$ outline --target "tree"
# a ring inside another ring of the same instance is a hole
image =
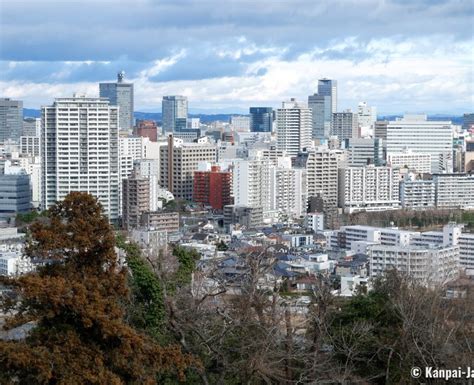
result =
[[[126,321],[126,306],[130,299],[126,276],[126,269],[120,266],[114,249],[115,237],[110,225],[102,214],[102,208],[95,198],[85,193],[73,192],[50,209],[47,221],[32,223],[25,254],[42,265],[36,272],[6,281],[16,295],[13,299],[2,301],[3,310],[10,314],[5,327],[10,328],[32,322],[34,327],[25,339],[16,341],[0,341],[0,382],[26,384],[68,384],[77,383],[100,384],[154,384],[160,372],[171,371],[183,378],[185,368],[194,361],[176,346],[162,347],[153,339],[131,327]]]

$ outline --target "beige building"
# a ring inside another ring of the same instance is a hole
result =
[[[129,230],[137,228],[140,226],[140,219],[142,214],[150,210],[150,186],[149,179],[140,175],[136,169],[129,178],[123,180],[122,207],[122,225],[125,229]]]
[[[216,146],[206,141],[198,143],[184,143],[182,140],[174,138],[172,134],[168,136],[168,145],[160,147],[160,185],[171,192],[177,199],[193,200],[193,189],[194,171],[197,171],[199,162],[205,161],[213,163],[216,162]]]

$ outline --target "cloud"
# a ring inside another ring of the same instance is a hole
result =
[[[98,93],[98,81],[113,80],[117,71],[126,70],[128,80],[134,81],[137,108],[159,110],[163,94],[188,94],[191,106],[202,108],[240,107],[247,108],[251,103],[278,105],[282,99],[293,96],[303,99],[314,92],[318,77],[329,77],[339,80],[340,108],[355,107],[359,100],[367,100],[378,106],[379,111],[400,112],[407,110],[441,111],[466,111],[473,106],[473,9],[471,0],[330,0],[316,2],[312,0],[270,1],[230,0],[223,4],[214,0],[193,1],[189,0],[167,1],[141,0],[118,1],[108,0],[73,2],[24,0],[4,2],[1,9],[2,45],[0,52],[1,93],[6,96],[23,98],[27,106],[33,107],[50,102],[54,96],[68,96],[75,91]]]

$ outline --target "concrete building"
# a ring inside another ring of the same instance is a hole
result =
[[[440,174],[432,176],[435,184],[435,199],[437,208],[452,209],[474,209],[474,175],[462,174]]]
[[[432,162],[431,161],[431,155],[428,153],[416,153],[411,150],[406,150],[399,153],[387,153],[387,165],[393,168],[406,168],[411,171],[422,174],[425,173],[431,173]]]
[[[377,138],[383,139],[385,142],[387,138],[387,130],[389,122],[390,121],[376,121],[374,125],[374,137]]]
[[[370,245],[367,251],[370,263],[370,277],[376,277],[382,275],[389,269],[395,269],[426,285],[432,285],[443,284],[452,280],[459,276],[460,271],[459,246],[453,246],[429,247],[426,248],[412,246],[406,247],[379,245]]]
[[[326,207],[337,207],[338,203],[338,169],[346,165],[346,153],[341,150],[331,150],[322,147],[308,152],[300,153],[295,161],[295,166],[306,168],[307,172],[307,179],[308,197],[315,197],[319,196],[324,202]]]
[[[234,131],[243,132],[249,132],[250,130],[250,119],[252,119],[248,116],[231,116],[230,118],[230,122],[229,122],[231,126]]]
[[[357,113],[358,117],[358,121],[359,127],[374,127],[375,123],[377,119],[376,107],[371,106],[373,107],[368,106],[367,102],[360,102],[358,105],[358,111]]]
[[[224,226],[228,229],[237,224],[243,226],[247,229],[254,229],[263,225],[263,213],[261,207],[253,207],[242,205],[229,205],[224,207]]]
[[[250,132],[272,132],[273,128],[273,119],[274,121],[273,113],[273,109],[270,107],[250,107],[249,111],[250,115]]]
[[[167,211],[157,211],[155,212],[146,212],[142,214],[141,221],[141,226],[158,231],[175,232],[179,231],[179,213],[175,212]]]
[[[3,142],[8,139],[11,139],[17,142],[22,134],[23,124],[23,102],[21,101],[12,100],[8,98],[0,98],[0,142]]]
[[[232,187],[232,173],[229,171],[221,171],[220,166],[211,166],[210,169],[200,170],[194,172],[194,187],[193,200],[197,203],[207,206],[209,206],[216,210],[223,210],[224,206],[233,204]]]
[[[23,119],[23,121],[22,136],[39,137],[41,133],[41,118],[36,118],[28,117]]]
[[[400,182],[400,198],[402,207],[406,209],[430,209],[434,208],[436,203],[435,198],[435,182],[431,179],[426,179],[406,178]]]
[[[274,181],[273,172],[274,174],[274,167],[268,159],[248,159],[244,160],[238,159],[233,162],[233,169],[232,173],[233,177],[233,190],[234,202],[236,206],[255,207],[259,207],[263,214],[263,218],[267,221],[274,219],[275,214],[275,205],[274,201],[275,193],[272,188]]]
[[[168,136],[168,145],[160,147],[160,185],[168,190],[177,198],[191,201],[193,199],[194,183],[194,171],[198,170],[199,163],[204,161],[213,163],[216,162],[216,146],[208,142],[196,143],[185,143],[179,139],[175,139],[172,134]]]
[[[164,96],[162,102],[162,128],[164,134],[180,131],[186,130],[187,126],[188,108],[188,102],[187,97],[178,95],[173,96]]]
[[[38,136],[21,136],[20,139],[20,154],[28,156],[37,157],[41,155],[40,142],[40,137]]]
[[[272,167],[273,182],[271,182],[272,189],[271,196],[274,201],[274,208],[277,212],[279,222],[280,221],[299,219],[306,213],[307,199],[308,201],[307,190],[307,171],[302,168],[292,168],[291,163],[291,158],[287,157],[285,158],[280,158],[277,167]]]
[[[28,273],[34,270],[34,266],[31,261],[30,257],[25,257],[22,252],[16,251],[0,251],[0,276],[4,276],[13,277]]]
[[[282,108],[277,109],[276,117],[277,117],[276,133],[277,139],[277,148],[280,150],[284,150],[290,156],[296,156],[298,153],[311,147],[312,120],[311,115],[311,109],[302,104],[295,101],[295,99],[282,103]]]
[[[359,136],[358,114],[354,113],[349,110],[342,112],[337,112],[332,114],[332,119],[330,135],[333,136],[337,136],[340,141],[345,140],[343,139],[358,138]]]
[[[141,217],[143,213],[150,211],[151,202],[150,201],[150,186],[149,179],[140,175],[139,171],[135,169],[132,175],[122,181],[123,190],[122,195],[122,225],[124,229],[129,230],[138,228],[140,225]]]
[[[399,170],[388,167],[379,167],[369,166],[367,167],[350,167],[339,169],[339,186],[338,190],[339,196],[339,206],[347,213],[352,213],[358,211],[380,211],[397,209],[400,207],[399,192]]]
[[[150,138],[149,139],[153,142],[157,142],[158,130],[157,126],[155,121],[151,120],[138,120],[136,126],[136,132],[137,136]]]
[[[399,154],[407,150],[410,150],[418,154],[427,154],[431,155],[431,173],[450,173],[453,169],[452,151],[453,147],[453,134],[450,121],[428,121],[426,115],[405,115],[404,118],[389,122],[387,126],[387,154],[395,153]]]
[[[42,124],[41,147],[42,173],[42,208],[46,209],[65,198],[70,191],[80,191],[87,192],[97,197],[104,209],[105,213],[111,221],[117,221],[119,216],[119,156],[118,133],[118,107],[110,105],[108,100],[104,98],[90,98],[83,96],[77,96],[70,98],[57,98],[52,106],[42,107]]]
[[[348,161],[348,166],[353,167],[364,167],[368,165],[382,166],[385,162],[384,159],[383,140],[378,138],[352,138],[350,139],[345,139],[344,143],[344,147],[347,151]]]
[[[315,232],[322,231],[324,230],[324,214],[322,213],[317,212],[313,212],[311,213],[307,213],[304,218],[304,226],[311,229]]]
[[[30,211],[32,198],[31,194],[30,177],[25,173],[23,174],[6,174],[0,175],[0,218],[4,219],[14,217],[19,213],[25,213]]]
[[[134,87],[132,83],[125,83],[124,80],[125,73],[123,71],[118,73],[117,78],[117,82],[113,83],[99,83],[100,98],[108,98],[111,106],[119,106],[119,130],[132,130],[134,123]]]

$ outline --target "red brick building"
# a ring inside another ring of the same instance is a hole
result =
[[[136,132],[137,136],[146,137],[148,137],[152,142],[156,142],[157,140],[157,126],[155,121],[149,120],[138,120],[137,123],[136,128]]]
[[[210,171],[194,171],[194,184],[193,199],[196,203],[200,203],[207,206],[211,206],[213,209],[222,210],[225,205],[233,204],[232,189],[232,173],[229,171],[221,171],[219,166],[212,166]]]

